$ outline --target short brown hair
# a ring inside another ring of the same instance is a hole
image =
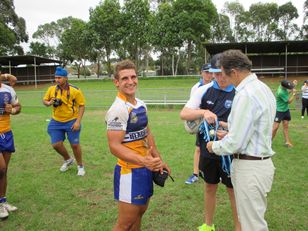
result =
[[[131,60],[127,59],[122,61],[121,61],[116,64],[114,70],[114,78],[117,79],[119,78],[119,72],[123,70],[130,69],[134,69],[136,72],[137,74],[136,66]]]
[[[225,75],[230,75],[232,69],[236,69],[240,71],[242,71],[246,70],[251,71],[252,65],[251,59],[250,61],[248,57],[248,56],[244,54],[241,50],[234,50],[230,49],[223,52],[220,59],[220,66],[223,67],[224,71],[227,74]]]

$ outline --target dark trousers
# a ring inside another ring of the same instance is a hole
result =
[[[304,116],[305,112],[305,108],[307,112],[307,116],[308,114],[308,99],[304,98],[302,98],[302,116]]]

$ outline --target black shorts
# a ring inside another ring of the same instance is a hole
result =
[[[282,121],[290,121],[291,119],[291,117],[290,110],[286,110],[288,111],[282,112],[276,111],[276,115],[274,121],[274,122],[279,123]]]
[[[200,147],[200,140],[198,132],[196,135],[196,140],[195,145],[198,147]]]
[[[199,163],[199,174],[207,184],[217,184],[221,182],[229,188],[233,188],[231,181],[231,177],[229,176],[223,171],[221,163],[221,159],[212,159],[208,158],[201,154],[200,156]]]

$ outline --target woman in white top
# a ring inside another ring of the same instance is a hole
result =
[[[301,89],[302,93],[302,107],[301,116],[302,114],[301,118],[303,119],[304,118],[305,110],[306,108],[307,114],[308,117],[308,80],[306,80],[305,79],[304,84]]]

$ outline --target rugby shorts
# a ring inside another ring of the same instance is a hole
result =
[[[204,181],[209,184],[217,184],[221,182],[229,188],[233,188],[231,181],[231,177],[225,172],[224,172],[222,168],[221,159],[212,159],[208,158],[201,154],[200,156],[199,163],[199,170],[200,174],[199,174]]]
[[[8,152],[10,153],[15,152],[14,139],[12,131],[7,131],[9,132],[1,133],[0,134],[0,152]]]
[[[139,205],[146,205],[148,201],[153,194],[153,186],[152,173],[149,169],[145,168],[127,168],[116,165],[114,171],[114,196],[115,200],[132,204]]]

